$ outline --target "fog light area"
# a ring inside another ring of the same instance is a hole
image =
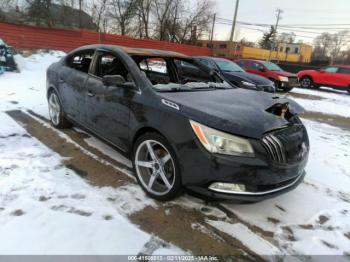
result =
[[[211,184],[209,188],[210,189],[217,192],[228,193],[236,193],[245,192],[246,190],[245,185],[241,184],[225,183],[220,182],[216,182],[212,184]]]

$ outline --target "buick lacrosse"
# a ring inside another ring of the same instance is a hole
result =
[[[106,45],[91,45],[76,49],[58,62],[51,65],[47,71],[47,97],[52,125],[57,128],[67,128],[72,124],[80,126],[99,137],[112,146],[130,156],[138,183],[149,196],[159,200],[169,200],[179,195],[185,189],[208,199],[231,200],[242,202],[254,202],[289,191],[302,182],[305,175],[304,169],[308,159],[309,143],[307,131],[297,115],[304,110],[296,103],[289,99],[272,94],[239,88],[231,84],[217,72],[191,58],[179,53],[158,50],[140,49]],[[185,74],[179,64],[197,68],[198,75]]]

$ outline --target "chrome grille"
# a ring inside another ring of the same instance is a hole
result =
[[[266,135],[262,140],[263,145],[265,149],[268,153],[272,160],[273,160],[280,163],[286,163],[286,161],[285,150],[281,141],[275,136],[272,134],[268,134],[270,135]]]
[[[262,139],[262,144],[266,151],[270,159],[274,161],[282,164],[289,163],[295,163],[301,161],[306,157],[308,153],[309,147],[308,137],[305,128],[301,125],[297,124],[290,127],[282,129],[277,130],[266,134]]]

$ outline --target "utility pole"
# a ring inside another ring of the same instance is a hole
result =
[[[235,10],[234,15],[232,27],[230,39],[231,42],[233,42],[233,41],[235,30],[236,23],[238,10],[239,4],[239,0],[236,0]]]
[[[215,24],[216,20],[216,14],[215,12],[213,19],[212,27],[210,39],[211,43],[213,41],[214,33]]]
[[[79,27],[82,28],[82,1],[84,0],[79,0]]]
[[[270,62],[271,58],[272,52],[275,47],[276,38],[278,25],[280,20],[282,19],[281,15],[283,12],[283,10],[278,8],[276,11],[277,15],[276,16],[276,23],[274,29],[275,33],[272,45],[271,46],[269,54],[269,59],[268,59]]]

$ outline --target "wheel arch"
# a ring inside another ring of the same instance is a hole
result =
[[[157,129],[153,127],[147,126],[142,126],[136,131],[132,137],[131,142],[131,147],[130,151],[132,152],[134,145],[138,138],[147,133],[157,133],[164,137],[168,140],[164,134],[160,131]]]

